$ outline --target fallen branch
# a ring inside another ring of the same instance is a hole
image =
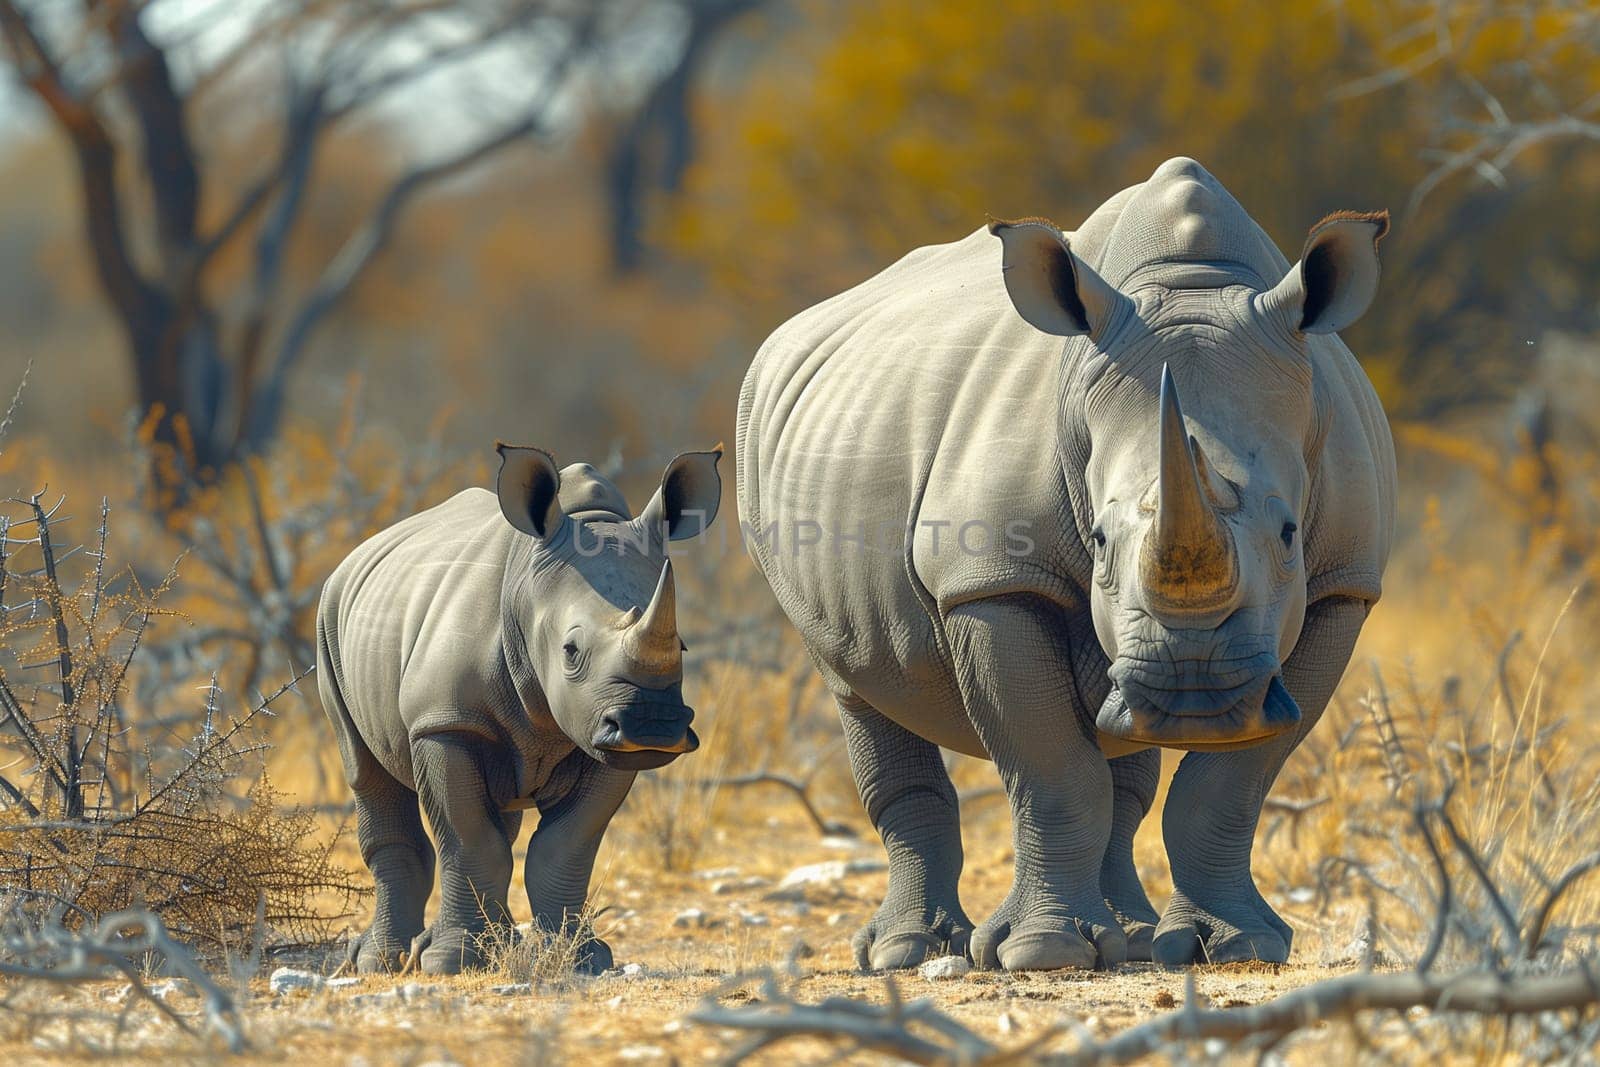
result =
[[[246,1049],[241,1016],[231,995],[210,977],[187,948],[171,938],[159,916],[144,910],[127,910],[108,915],[92,927],[78,931],[69,930],[52,918],[35,926],[14,909],[0,940],[0,975],[23,980],[68,984],[100,981],[120,976],[130,984],[131,991],[188,1034],[197,1034],[187,1020],[150,989],[141,976],[141,964],[145,957],[157,957],[164,965],[160,970],[188,980],[202,1000],[201,1015],[208,1028],[219,1036],[233,1053]]]
[[[724,778],[697,780],[694,784],[701,788],[713,789],[770,785],[778,786],[791,792],[801,804],[810,820],[820,833],[826,836],[858,836],[857,831],[847,823],[825,818],[810,798],[809,791],[810,782],[771,772],[756,772],[748,774]]]
[[[865,1050],[892,1055],[916,1064],[969,1067],[1026,1060],[1054,1067],[1133,1062],[1188,1041],[1273,1043],[1307,1027],[1332,1020],[1351,1020],[1368,1011],[1406,1012],[1417,1007],[1443,1013],[1504,1017],[1587,1009],[1600,1003],[1600,968],[1589,958],[1560,974],[1508,976],[1477,970],[1444,977],[1412,972],[1389,974],[1356,973],[1318,982],[1261,1004],[1219,1009],[1201,1008],[1191,978],[1184,1007],[1099,1042],[1077,1027],[1081,1044],[1070,1052],[1042,1053],[1038,1047],[1061,1031],[1054,1028],[1022,1048],[1000,1049],[924,1000],[903,1003],[892,980],[888,982],[888,1003],[881,1005],[834,997],[811,1006],[797,1002],[768,975],[765,1002],[754,1008],[727,1008],[711,999],[690,1017],[695,1023],[743,1031],[755,1036],[728,1056],[727,1063],[740,1063],[755,1052],[785,1040],[807,1037],[848,1044],[848,1051]]]

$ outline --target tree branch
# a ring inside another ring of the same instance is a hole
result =
[[[288,326],[273,365],[262,380],[251,409],[243,440],[250,447],[270,438],[280,420],[287,376],[304,352],[312,334],[324,318],[344,300],[370,264],[387,245],[403,211],[415,197],[439,181],[460,174],[512,144],[543,131],[553,101],[578,55],[588,46],[592,30],[592,17],[575,30],[565,50],[552,63],[533,103],[521,117],[450,157],[417,166],[400,177],[390,188],[368,222],[345,242],[312,288]]]
[[[42,101],[73,144],[77,159],[89,239],[101,285],[126,323],[131,324],[145,316],[154,293],[134,265],[129,254],[121,214],[121,202],[115,179],[115,148],[102,119],[91,107],[80,101],[67,84],[59,66],[21,8],[12,0],[0,0],[0,26],[26,85]]]

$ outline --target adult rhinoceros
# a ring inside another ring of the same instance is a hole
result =
[[[854,943],[862,967],[909,967],[944,946],[1009,970],[1110,965],[1130,956],[1176,962],[1287,958],[1292,932],[1256,891],[1249,869],[1253,833],[1268,786],[1328,703],[1379,588],[1391,540],[1395,472],[1390,432],[1371,386],[1336,332],[1356,320],[1375,295],[1387,215],[1339,213],[1314,225],[1294,268],[1215,178],[1192,159],[1174,159],[1103,205],[1073,234],[1038,219],[994,223],[958,242],[916,250],[874,278],[795,317],[764,344],[744,382],[738,410],[738,498],[748,546],[838,701],[857,787],[891,859],[887,899]],[[956,800],[939,747],[994,760],[1011,802],[1015,851],[1013,888],[995,913],[973,930],[957,896],[963,857]],[[1176,891],[1159,920],[1137,878],[1130,845],[1157,787],[1160,759],[1153,745],[1188,750],[1172,782],[1162,821]]]
[[[382,531],[357,548],[327,579],[317,614],[319,690],[354,794],[360,851],[377,884],[372,925],[351,945],[350,959],[362,973],[394,968],[408,948],[426,973],[452,973],[481,961],[480,934],[508,921],[506,902],[522,809],[537,806],[541,819],[527,849],[525,885],[535,921],[547,930],[571,929],[581,912],[600,838],[639,770],[662,766],[697,746],[681,691],[682,659],[667,541],[698,535],[716,514],[720,493],[718,451],[685,453],[669,464],[658,492],[636,519],[613,484],[585,463],[557,470],[547,452],[502,446],[496,494],[473,488]],[[441,902],[434,924],[424,931],[424,910],[434,879],[435,852],[419,818],[419,798],[437,837]],[[596,972],[612,963],[609,947],[592,938],[580,946],[579,968]]]

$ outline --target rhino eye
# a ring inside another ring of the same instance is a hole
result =
[[[1091,534],[1091,538],[1098,551],[1103,551],[1106,545],[1106,536],[1102,528],[1096,527]]]
[[[1280,537],[1286,549],[1292,549],[1295,536],[1298,530],[1297,523],[1290,521],[1284,524],[1280,533]]]
[[[577,659],[579,650],[576,644],[571,641],[567,641],[563,647],[563,652],[565,659],[569,664],[574,663]]]

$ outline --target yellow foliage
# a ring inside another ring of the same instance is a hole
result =
[[[772,59],[728,108],[692,180],[693,202],[672,238],[723,283],[778,316],[844,288],[916,246],[960,239],[986,218],[1045,215],[1069,225],[1171,156],[1192,155],[1213,171],[1293,260],[1308,227],[1331,210],[1393,208],[1399,216],[1395,234],[1385,245],[1385,284],[1376,307],[1349,335],[1389,404],[1419,407],[1501,386],[1516,373],[1512,322],[1528,323],[1527,263],[1548,263],[1552,275],[1578,278],[1600,264],[1600,240],[1573,232],[1559,199],[1595,195],[1600,175],[1574,166],[1564,178],[1541,175],[1538,194],[1520,197],[1465,181],[1437,193],[1416,213],[1402,214],[1416,185],[1438,162],[1425,151],[1438,141],[1457,75],[1471,75],[1513,106],[1520,87],[1502,83],[1501,70],[1513,56],[1535,56],[1563,99],[1585,100],[1600,88],[1600,65],[1553,47],[1565,24],[1559,15],[1535,23],[1490,4],[1451,4],[1452,34],[1468,46],[1451,62],[1427,62],[1436,44],[1427,6],[1384,0],[1290,6],[1269,0],[1006,1],[982,4],[953,0],[874,0],[845,4],[817,1],[802,47]],[[1538,300],[1580,313],[1588,306],[1561,287],[1545,287]]]

